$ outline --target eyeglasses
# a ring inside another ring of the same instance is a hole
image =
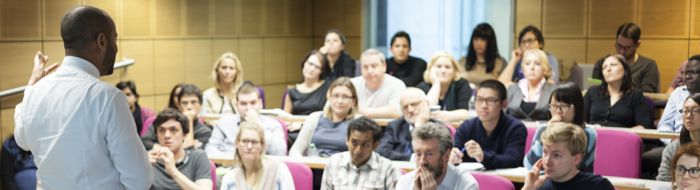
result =
[[[688,173],[690,177],[695,178],[696,178],[700,177],[700,168],[698,167],[694,167],[687,169],[682,165],[678,166],[677,166],[675,170],[675,174],[678,176],[682,176],[685,175],[686,171]]]
[[[573,105],[565,104],[549,104],[548,106],[550,111],[554,111],[559,110],[562,112],[568,112],[572,106]]]
[[[257,140],[247,139],[243,139],[239,141],[238,145],[243,146],[250,146],[254,148],[256,148],[260,146],[261,144],[261,142]]]
[[[355,97],[354,96],[350,96],[338,94],[333,94],[332,93],[331,98],[338,100],[351,100]]]
[[[622,44],[616,43],[615,46],[617,48],[625,50],[625,51],[630,49],[636,46],[635,45],[635,44],[627,46],[623,46]]]
[[[688,113],[692,113],[691,117],[692,116],[693,117],[700,115],[700,108],[695,108],[697,109],[684,109],[678,110],[680,111],[678,112],[684,116],[690,114]]]
[[[481,97],[477,97],[475,100],[476,105],[486,103],[489,105],[495,105],[501,101],[497,98],[493,97],[485,98]]]
[[[538,42],[538,40],[534,39],[523,39],[521,42],[521,44],[530,44],[536,42]]]

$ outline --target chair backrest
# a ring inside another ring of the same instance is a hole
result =
[[[261,100],[263,110],[265,107],[265,92],[263,88],[259,86],[256,86],[257,91],[258,90],[259,97]]]
[[[512,182],[509,180],[503,177],[490,174],[472,172],[471,175],[475,178],[478,183],[479,187],[479,189],[489,190],[493,189],[494,190],[514,190],[515,188]]]
[[[531,147],[532,141],[536,132],[539,129],[535,127],[526,127],[527,129],[527,135],[526,142],[524,150],[525,156],[528,153]]]
[[[594,173],[607,176],[614,176],[632,178],[638,178],[640,175],[641,161],[640,163],[642,145],[642,141],[639,136],[631,132],[612,129],[597,128],[596,130],[597,134],[596,148],[594,166]]]
[[[284,135],[285,138],[284,141],[286,145],[285,147],[289,148],[288,139],[289,139],[288,134],[288,126],[286,122],[280,119],[276,118],[275,120],[277,120],[280,124],[282,128]]]
[[[454,137],[456,133],[456,129],[453,125],[448,123],[447,125],[446,123],[446,125],[450,132],[451,138],[454,142]]]
[[[295,185],[295,189],[298,190],[312,190],[313,188],[313,175],[311,170],[307,165],[299,163],[291,162],[285,162],[291,173]]]
[[[212,188],[213,190],[217,190],[218,189],[216,185],[217,184],[216,181],[217,176],[216,173],[216,166],[214,162],[210,160],[210,171],[212,184]]]

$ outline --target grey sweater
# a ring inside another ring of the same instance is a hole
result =
[[[680,143],[677,139],[666,146],[663,151],[661,164],[658,170],[658,174],[656,178],[656,180],[661,181],[670,181],[672,180],[672,176],[674,172],[671,169],[673,156],[674,156],[677,150],[680,146]]]

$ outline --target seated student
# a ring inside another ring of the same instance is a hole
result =
[[[481,23],[474,28],[466,57],[464,60],[465,70],[464,78],[474,84],[478,84],[485,80],[492,79],[497,79],[505,67],[505,60],[500,55],[498,49],[495,32],[489,23]]]
[[[33,190],[37,189],[37,179],[36,175],[37,171],[37,166],[34,162],[34,157],[30,151],[27,151],[18,146],[14,138],[14,135],[10,135],[2,145],[0,155],[0,189],[13,190]]]
[[[571,124],[556,122],[548,126],[539,139],[543,145],[543,157],[536,162],[526,177],[522,190],[554,190],[558,189],[575,190],[589,190],[593,189],[598,190],[614,189],[613,185],[605,178],[595,174],[578,170],[579,166],[583,160],[587,145],[587,138],[584,131],[581,127]],[[539,175],[544,169],[544,176]]]
[[[654,129],[650,110],[642,91],[633,87],[631,77],[630,67],[621,55],[611,55],[606,57],[602,67],[604,69],[598,71],[605,79],[601,81],[601,85],[589,88],[584,97],[586,121],[591,124],[596,124],[604,126],[633,128],[642,129],[646,128],[649,129]]]
[[[290,171],[286,164],[280,161],[272,159],[266,157],[265,152],[267,145],[266,133],[262,128],[258,122],[245,121],[240,124],[239,131],[236,135],[235,141],[237,151],[235,151],[233,165],[233,169],[225,174],[222,179],[220,190],[236,190],[240,189],[253,190],[295,190],[294,182]]]
[[[387,73],[403,81],[406,86],[410,87],[414,87],[423,81],[423,73],[426,69],[426,61],[420,58],[409,55],[411,48],[411,39],[408,33],[404,31],[396,32],[391,39],[390,45],[390,50],[393,56],[387,60],[387,66],[386,73]]]
[[[212,133],[212,129],[201,122],[198,115],[201,110],[201,103],[202,97],[199,88],[192,84],[182,84],[180,93],[178,95],[180,111],[182,113],[187,117],[189,123],[186,125],[191,132],[186,136],[183,146],[187,148],[191,147],[202,149],[208,143]],[[154,127],[150,127],[145,135],[141,139],[148,151],[158,144]]]
[[[547,107],[548,99],[556,84],[551,80],[552,74],[552,69],[548,63],[545,52],[538,49],[527,50],[523,53],[522,66],[525,77],[514,83],[509,80],[513,74],[512,69],[506,69],[498,79],[508,88],[508,102],[507,113],[516,118],[524,120],[549,120],[551,116]]]
[[[573,124],[582,128],[586,134],[587,140],[586,152],[584,153],[578,169],[585,172],[593,172],[595,154],[597,133],[593,127],[586,127],[584,120],[585,116],[581,90],[576,84],[568,82],[557,86],[550,97],[549,107],[552,117],[549,122],[550,123],[539,127],[532,139],[531,148],[524,158],[523,163],[526,169],[531,169],[535,163],[542,157],[543,151],[543,146],[540,137],[547,129],[548,125],[554,122],[561,122]]]
[[[134,82],[129,80],[130,81],[122,81],[116,84],[116,88],[120,89],[127,97],[127,102],[129,103],[129,107],[131,111],[135,121],[137,129],[136,129],[140,136],[145,135],[148,130],[143,130],[152,125],[153,118],[155,118],[155,114],[152,110],[145,107],[141,107],[138,102],[139,95],[136,89]]]
[[[339,152],[347,151],[346,139],[341,138],[347,136],[347,128],[350,121],[357,113],[358,108],[357,95],[350,79],[346,77],[342,77],[335,80],[330,86],[326,96],[328,101],[323,111],[315,112],[309,115],[305,121],[297,139],[294,143],[290,150],[289,155],[298,157],[305,156],[316,156],[327,157]],[[306,151],[313,143],[318,155],[312,155],[315,153]]]
[[[211,165],[205,152],[199,149],[185,149],[184,143],[186,137],[191,130],[187,127],[188,119],[181,113],[176,110],[170,108],[166,108],[158,114],[154,122],[154,126],[156,133],[157,141],[161,146],[151,149],[148,153],[149,160],[154,169],[154,179],[152,189],[198,189],[203,190],[212,188],[211,172]]]
[[[350,55],[345,52],[345,46],[347,42],[347,38],[343,35],[341,31],[336,29],[332,29],[327,31],[324,39],[324,46],[318,49],[322,54],[326,55],[326,59],[322,64],[325,65],[323,73],[326,73],[326,80],[333,81],[340,77],[349,77],[351,78],[356,76],[356,68],[355,62]]]
[[[169,97],[168,104],[167,108],[171,108],[173,109],[180,110],[179,103],[178,95],[179,95],[181,91],[181,87],[186,84],[184,83],[178,83],[172,88]]]
[[[457,188],[467,190],[478,190],[479,186],[477,181],[468,171],[457,169],[454,165],[449,163],[450,155],[450,147],[452,147],[450,132],[444,125],[430,122],[416,128],[412,132],[412,145],[416,158],[416,165],[417,169],[405,174],[399,178],[396,188],[400,190],[419,189],[451,190]]]
[[[330,83],[330,82],[324,80],[325,76],[324,69],[325,65],[321,64],[325,61],[325,56],[315,50],[313,50],[306,55],[301,64],[302,66],[302,70],[303,82],[295,85],[293,88],[288,89],[285,99],[283,107],[285,111],[294,115],[307,115],[313,112],[322,110],[326,101],[326,92]],[[290,129],[290,131],[297,131],[298,129]]]
[[[449,53],[442,51],[435,54],[431,59],[428,65],[428,69],[424,73],[425,82],[420,83],[417,87],[424,91],[427,95],[430,105],[440,106],[440,110],[430,112],[430,117],[436,120],[445,122],[460,121],[468,118],[468,113],[467,111],[472,93],[469,83],[470,82],[461,77],[463,69]]]
[[[372,118],[396,118],[400,117],[399,104],[398,99],[401,93],[405,88],[405,84],[400,80],[390,75],[385,73],[386,69],[386,60],[383,54],[379,51],[375,49],[369,49],[362,53],[360,61],[362,76],[354,77],[352,81],[358,96],[359,104],[359,114]]]
[[[504,99],[506,91],[504,85],[498,81],[494,80],[486,80],[479,85],[476,92],[475,107],[478,117],[464,121],[457,130],[454,139],[454,146],[452,153],[451,163],[456,164],[463,162],[481,162],[486,169],[491,169],[510,168],[522,166],[522,162],[525,143],[527,135],[527,131],[524,124],[520,121],[506,114],[502,110],[508,105],[508,101]]]
[[[696,144],[688,144],[682,146],[677,152],[673,158],[672,169],[674,172],[672,183],[678,190],[700,190],[700,169],[700,145]]]
[[[639,26],[634,23],[629,22],[621,25],[617,28],[615,46],[616,52],[622,56],[625,63],[629,64],[631,76],[630,78],[631,86],[644,92],[651,93],[659,93],[659,71],[655,60],[646,57],[639,54],[637,50],[641,44],[640,38],[641,36],[641,30]],[[601,71],[606,69],[602,67],[607,56],[600,59],[595,63],[592,74],[592,78],[603,80],[604,77]]]
[[[411,145],[411,131],[418,126],[421,126],[429,121],[434,122],[434,121],[429,120],[429,109],[427,97],[423,91],[414,87],[409,87],[401,94],[400,103],[403,116],[398,119],[392,120],[385,129],[384,137],[382,138],[379,146],[376,150],[377,153],[392,160],[397,160],[408,161],[410,158],[413,152]]]
[[[541,30],[534,26],[528,25],[521,30],[518,36],[518,42],[519,48],[513,50],[511,55],[511,59],[501,75],[499,76],[499,80],[504,81],[500,79],[504,72],[510,78],[505,80],[512,82],[518,81],[526,77],[523,72],[522,64],[521,63],[521,59],[525,51],[532,50],[539,50],[543,51],[543,48],[545,44],[544,38]],[[551,76],[549,77],[554,83],[558,83],[560,74],[558,60],[553,54],[546,52],[546,63],[548,63],[548,67],[551,68]]]
[[[233,52],[226,52],[217,59],[213,66],[212,73],[212,77],[215,83],[214,87],[208,89],[204,92],[203,109],[202,113],[222,114],[223,113],[237,113],[234,108],[236,89],[237,91],[244,81],[244,71],[240,60]]]
[[[683,105],[682,114],[684,123],[680,134],[680,138],[672,142],[665,147],[663,151],[662,161],[657,174],[656,180],[663,181],[672,181],[672,159],[679,147],[688,144],[700,144],[700,93],[695,93],[686,99]]]
[[[365,117],[361,117],[356,119],[351,120],[348,127],[346,144],[350,151],[338,153],[331,156],[323,172],[321,190],[330,189],[395,189],[396,182],[401,175],[401,171],[393,166],[392,161],[379,155],[373,151],[379,144],[379,141],[382,136],[382,128],[375,122]]]
[[[236,105],[237,115],[224,115],[218,120],[214,122],[212,135],[205,149],[208,155],[220,155],[233,154],[235,147],[236,138],[239,128],[240,123],[246,121],[259,123],[263,128],[266,134],[265,136],[267,144],[266,153],[272,155],[286,155],[287,147],[283,129],[279,121],[273,118],[258,114],[262,108],[262,104],[257,90],[252,83],[245,82],[236,93]]]

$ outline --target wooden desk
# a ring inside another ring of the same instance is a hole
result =
[[[643,93],[645,97],[647,97],[653,100],[667,101],[669,99],[670,95],[671,94],[663,93]]]
[[[637,179],[620,177],[606,176],[606,177],[618,190],[625,189],[623,190],[632,189],[636,190],[639,189],[671,189],[671,182],[656,181],[641,179]],[[503,177],[513,182],[522,183],[525,181],[525,176],[528,171],[524,168],[519,168],[501,169],[484,171],[472,170],[472,172],[477,172],[495,175]],[[267,156],[270,158],[288,162],[293,162],[306,164],[308,166],[313,169],[324,169],[328,161],[328,158],[314,157],[300,157],[278,156]],[[209,159],[217,163],[225,165],[230,165],[234,155],[228,156],[210,155]],[[416,168],[414,163],[406,161],[392,161],[395,167],[399,168],[407,172],[414,170]],[[470,164],[469,162],[464,164],[457,167]]]

